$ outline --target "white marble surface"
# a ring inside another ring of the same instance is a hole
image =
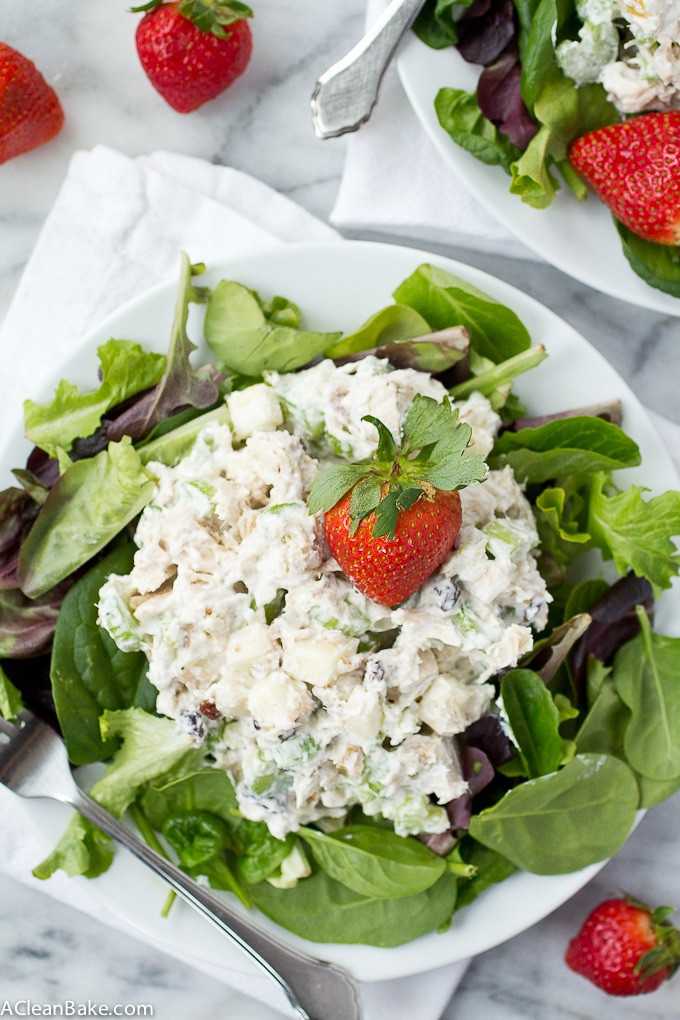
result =
[[[322,218],[328,219],[342,171],[344,141],[318,142],[311,131],[307,100],[316,76],[361,34],[364,0],[273,0],[256,2],[255,53],[246,75],[221,99],[187,117],[176,114],[151,89],[137,63],[133,40],[135,20],[122,3],[71,4],[64,0],[41,0],[39,14],[27,5],[2,5],[0,38],[31,56],[60,93],[67,117],[66,128],[53,143],[0,167],[0,319],[5,311],[44,218],[59,187],[72,151],[104,142],[132,155],[163,148],[225,162],[261,178]],[[608,999],[570,972],[562,962],[565,945],[590,907],[608,893],[626,889],[652,902],[680,903],[680,795],[651,811],[623,850],[584,891],[533,929],[476,959],[445,1014],[446,1020],[473,1020],[639,1018],[678,1018],[678,979],[652,995],[622,1002]],[[226,1016],[246,1020],[273,1020],[274,1013],[134,940],[6,879],[0,877],[0,1003],[29,998],[34,1002],[152,1003],[157,1017],[172,1019],[198,1012],[207,1019]],[[567,319],[608,357],[649,406],[680,422],[676,383],[680,375],[680,323],[599,295],[545,265],[445,248],[441,251],[483,268],[530,292]]]

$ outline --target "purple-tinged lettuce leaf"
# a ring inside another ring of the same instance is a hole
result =
[[[516,33],[514,5],[511,0],[476,0],[457,21],[458,42],[457,47],[461,55],[467,62],[486,66],[495,61],[515,37]]]
[[[619,399],[553,413],[545,415],[526,416],[515,421],[510,427],[512,431],[518,431],[524,428],[536,428],[549,422],[566,418],[588,416],[598,417],[618,426],[622,425],[622,407]]]
[[[461,759],[463,778],[468,782],[469,790],[446,805],[447,813],[453,830],[460,829],[467,829],[470,822],[474,797],[489,785],[495,777],[495,769],[488,757],[480,748],[466,743],[462,748]]]
[[[550,683],[576,643],[586,632],[592,621],[591,616],[587,613],[580,613],[553,630],[549,636],[535,643],[534,648],[521,659],[520,666],[526,669],[530,669],[537,673],[546,685]]]
[[[334,359],[340,365],[361,360],[368,356],[386,359],[397,369],[411,368],[437,375],[451,368],[465,357],[469,348],[470,334],[464,327],[450,327],[446,329],[407,339],[399,340]]]
[[[498,767],[514,757],[514,749],[498,715],[489,713],[468,726],[464,732],[463,739],[465,745],[481,750],[494,767]]]
[[[55,629],[60,606],[68,587],[66,583],[36,599],[29,599],[16,587],[10,589],[0,590],[0,658],[12,659],[33,657],[44,653],[49,649]]]
[[[440,833],[425,833],[419,834],[415,837],[426,846],[434,853],[441,857],[445,857],[455,846],[457,841],[451,829],[448,829]]]
[[[588,661],[592,657],[606,664],[611,662],[619,648],[641,632],[635,606],[642,605],[652,621],[654,609],[652,586],[645,578],[639,578],[630,573],[618,581],[587,610],[592,622],[585,633],[574,646],[571,658],[571,667],[574,683],[577,689],[583,691],[587,680]]]
[[[485,68],[480,77],[477,88],[477,99],[482,113],[520,149],[525,149],[538,131],[538,127],[531,117],[522,99],[520,88],[521,69],[515,44],[511,43],[499,58]]]

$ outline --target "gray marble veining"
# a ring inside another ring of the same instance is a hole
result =
[[[73,151],[103,142],[132,155],[165,148],[224,162],[259,177],[325,220],[330,215],[342,170],[345,141],[318,142],[311,129],[308,100],[315,78],[361,35],[364,0],[258,0],[254,26],[255,52],[250,68],[230,91],[228,103],[219,101],[185,118],[169,109],[150,87],[135,58],[133,38],[136,22],[123,3],[71,4],[66,0],[41,0],[39,16],[25,4],[4,5],[0,19],[0,38],[31,56],[59,91],[68,118],[65,129],[53,143],[0,168],[0,318],[4,314],[44,218],[56,194]],[[445,1014],[445,1020],[577,1020],[644,1018],[674,1020],[680,1015],[677,980],[652,995],[622,1002],[607,999],[563,965],[564,946],[592,905],[608,893],[626,889],[653,902],[680,903],[680,796],[673,800],[650,811],[627,845],[588,887],[543,922],[475,960]],[[156,1017],[172,1018],[200,1013],[202,1017],[274,1020],[275,1013],[133,939],[32,891],[0,876],[0,1002],[29,997],[34,1001],[153,1002]],[[442,247],[441,251],[502,277],[541,300],[587,337],[632,385],[644,403],[680,422],[676,383],[680,376],[680,322],[607,298],[544,265]]]

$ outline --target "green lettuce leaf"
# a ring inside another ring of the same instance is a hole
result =
[[[154,487],[154,479],[144,468],[128,437],[124,437],[120,443],[113,443],[94,457],[75,462],[59,479],[51,491],[21,549],[18,573],[19,585],[26,595],[33,598],[44,594],[87,562],[121,531],[142,509],[150,497]]]
[[[74,814],[61,838],[54,849],[32,872],[35,877],[42,880],[48,879],[58,870],[62,870],[69,876],[83,875],[87,878],[96,878],[110,867],[114,854],[113,845],[108,836],[79,814]]]
[[[6,720],[11,721],[15,720],[19,713],[25,708],[20,691],[12,683],[0,664],[0,717]]]
[[[670,587],[672,579],[678,573],[680,558],[673,537],[680,536],[680,491],[669,491],[645,501],[642,494],[647,490],[639,486],[632,486],[621,493],[609,484],[607,475],[595,474],[591,481],[588,505],[588,529],[596,546],[601,549],[606,558],[612,559],[618,572],[624,574],[629,568],[638,576],[648,578],[657,598],[662,589]]]
[[[129,398],[155,385],[162,376],[166,360],[164,356],[143,350],[139,344],[131,341],[111,339],[98,349],[101,383],[97,390],[82,394],[76,386],[65,380],[61,380],[50,403],[39,405],[28,399],[24,404],[26,438],[43,449],[56,445],[68,450],[74,439],[88,436],[96,430],[104,413]]]

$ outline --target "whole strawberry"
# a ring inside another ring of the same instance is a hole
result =
[[[191,112],[227,89],[246,69],[252,50],[252,37],[247,18],[253,16],[250,8],[237,0],[176,0],[167,3],[162,0],[152,1],[132,11],[147,11],[136,30],[136,46],[140,61],[151,83],[171,107],[181,113]]]
[[[629,897],[606,900],[591,912],[577,936],[570,942],[565,958],[569,967],[611,995],[624,996],[651,992],[674,973],[680,965],[680,932],[666,921],[674,908],[662,907],[654,909]]]
[[[312,484],[307,505],[312,513],[324,511],[326,535],[331,551],[339,564],[358,589],[380,605],[396,606],[414,593],[444,560],[458,537],[462,516],[459,489],[486,478],[486,466],[481,458],[466,453],[471,437],[470,426],[458,421],[458,412],[446,399],[442,404],[417,394],[403,418],[400,448],[384,424],[372,416],[363,417],[378,430],[379,444],[375,458],[363,460],[355,464],[337,463],[323,470]]]
[[[0,42],[0,164],[30,150],[52,139],[61,129],[64,119],[63,111],[55,91],[49,86],[32,61],[8,45]]]
[[[636,234],[649,241],[665,245],[680,245],[680,110],[647,114],[595,130],[577,139],[570,148],[569,157],[572,166],[596,192],[616,218]]]

